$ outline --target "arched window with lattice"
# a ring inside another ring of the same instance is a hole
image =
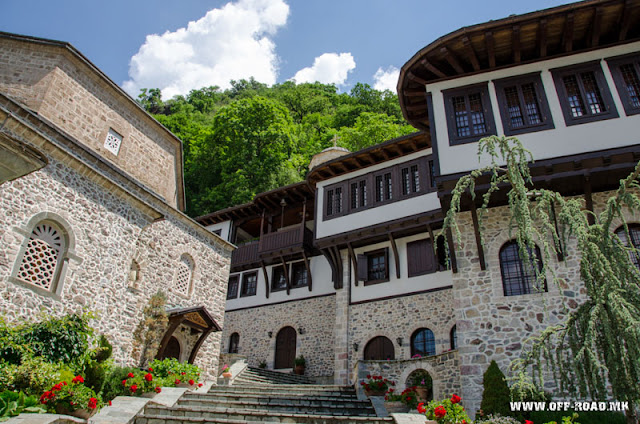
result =
[[[190,255],[186,254],[181,254],[180,261],[177,267],[175,281],[175,290],[179,293],[185,296],[189,296],[191,292],[191,288],[193,272],[194,268],[194,262]]]
[[[68,246],[68,242],[62,227],[51,221],[46,220],[36,224],[24,246],[15,278],[30,285],[52,292],[57,292],[60,275],[62,271],[64,255]]]

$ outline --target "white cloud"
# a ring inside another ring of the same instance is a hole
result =
[[[220,8],[211,10],[199,20],[190,22],[186,28],[181,28],[172,33],[168,31],[161,35],[148,35],[145,42],[131,59],[129,73],[130,79],[123,84],[123,88],[136,98],[140,88],[160,88],[165,99],[206,86],[217,85],[224,89],[230,87],[230,80],[247,79],[252,76],[257,80],[270,85],[276,83],[278,59],[275,50],[275,43],[268,37],[275,34],[277,30],[286,24],[289,13],[289,6],[282,0],[239,0],[225,4]]]
[[[325,53],[320,56],[316,57],[312,66],[301,69],[295,74],[293,78],[297,83],[312,82],[317,82],[328,84],[334,84],[341,85],[345,83],[349,72],[356,68],[356,63],[351,53]]]
[[[385,90],[387,89],[395,93],[398,80],[399,76],[399,69],[393,66],[390,66],[385,70],[381,67],[377,70],[373,77],[374,83],[373,88],[377,90]]]

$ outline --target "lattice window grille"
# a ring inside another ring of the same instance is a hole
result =
[[[105,140],[104,147],[113,154],[117,156],[122,142],[122,136],[114,131],[113,129],[109,129],[108,133]]]
[[[28,283],[52,292],[55,288],[54,283],[59,260],[63,249],[63,238],[59,231],[53,227],[47,224],[39,224],[33,231],[27,244],[17,276],[20,279]]]
[[[176,276],[176,291],[188,297],[189,293],[192,271],[191,263],[188,258],[183,256],[180,263],[178,265]]]

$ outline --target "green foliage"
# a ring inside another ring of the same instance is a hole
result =
[[[67,365],[63,363],[51,363],[41,356],[36,357],[25,357],[20,365],[16,367],[14,376],[13,389],[23,391],[29,394],[39,395],[58,382],[72,379],[74,375],[73,370]]]
[[[21,392],[17,392],[7,390],[0,392],[0,422],[8,420],[11,417],[19,415],[21,413],[45,413],[45,408],[38,403],[38,398],[35,396],[28,396]]]
[[[409,378],[411,387],[412,386],[425,387],[429,389],[433,389],[433,383],[431,375],[425,370],[416,370],[410,374]]]
[[[65,414],[80,409],[100,409],[103,405],[103,401],[101,396],[97,394],[90,388],[84,385],[82,377],[78,376],[71,379],[62,380],[54,385],[40,396],[39,402],[46,406],[47,411],[54,413],[55,412]]]
[[[626,419],[623,413],[619,412],[584,411],[582,411],[577,413],[572,411],[533,411],[531,414],[530,420],[536,423],[546,423],[551,422],[564,423],[564,419],[571,419],[575,420],[570,422],[582,424],[600,424],[604,423],[611,424],[626,424]]]
[[[129,372],[133,374],[140,372],[138,368],[130,367],[125,367],[113,366],[108,372],[102,388],[102,396],[105,402],[112,400],[116,397],[122,395],[128,395],[129,391],[122,382],[128,379]]]
[[[93,360],[95,361],[90,361],[85,365],[84,370],[85,385],[97,392],[101,391],[105,382],[107,373],[110,368],[110,364],[104,362],[100,362]]]
[[[143,318],[134,331],[134,339],[139,345],[141,349],[140,360],[139,359],[140,367],[154,359],[159,349],[161,340],[167,327],[168,317],[165,307],[166,303],[166,296],[162,291],[158,290],[155,294],[151,296],[148,303],[143,310]]]
[[[294,358],[294,365],[297,366],[305,366],[306,364],[306,360],[303,355],[300,355]]]
[[[541,244],[543,255],[541,269],[537,276],[539,283],[548,275],[560,289],[566,284],[555,272],[554,259],[563,246],[574,246],[580,261],[580,275],[588,300],[574,309],[565,311],[567,318],[563,323],[548,328],[532,340],[523,353],[512,365],[515,374],[522,378],[532,366],[538,386],[542,386],[542,360],[550,367],[562,392],[574,397],[600,399],[607,398],[609,390],[615,399],[630,402],[629,419],[633,420],[633,405],[640,397],[640,327],[640,290],[638,270],[632,260],[639,252],[631,246],[626,246],[614,232],[613,223],[622,222],[629,240],[625,217],[626,212],[636,213],[640,211],[639,183],[640,162],[628,177],[620,182],[618,190],[608,199],[599,215],[588,211],[581,197],[564,198],[561,194],[550,190],[534,188],[527,162],[534,159],[516,138],[492,136],[479,141],[479,155],[488,154],[491,159],[490,165],[461,178],[452,193],[451,206],[445,218],[444,227],[453,229],[460,240],[460,234],[455,217],[460,208],[460,199],[469,191],[475,197],[475,179],[484,173],[491,176],[490,188],[483,196],[483,206],[479,211],[480,230],[482,234],[482,217],[486,212],[491,194],[501,189],[499,185],[505,185],[511,217],[510,225],[515,231],[521,257],[536,269],[535,259],[529,254],[537,242]]]
[[[420,403],[417,408],[418,412],[425,415],[427,419],[435,421],[439,424],[455,424],[470,423],[471,421],[460,401],[461,399],[453,394],[451,399],[447,399],[440,401],[433,400],[426,405]]]
[[[522,422],[512,417],[496,415],[492,414],[484,418],[480,418],[475,420],[473,424],[519,424]]]
[[[184,362],[183,364],[174,358],[166,358],[162,360],[157,359],[150,363],[149,367],[155,375],[156,375],[160,378],[178,379],[182,382],[187,382],[191,380],[197,383],[200,377],[200,370],[197,366]]]
[[[13,389],[14,385],[15,376],[18,365],[12,364],[0,359],[0,391],[8,390]]]
[[[94,360],[100,363],[104,362],[110,358],[112,354],[113,348],[111,344],[105,335],[101,335],[98,339],[98,346],[94,352]]]
[[[221,90],[215,86],[190,91],[188,95],[162,101],[159,89],[142,89],[138,102],[184,142],[184,166],[187,213],[194,216],[252,200],[254,194],[303,180],[312,155],[332,145],[332,139],[337,133],[341,138],[339,144],[349,149],[358,149],[415,131],[404,121],[395,93],[375,90],[366,84],[356,84],[350,93],[338,93],[337,87],[331,84],[286,82],[269,87],[252,79],[233,81],[229,90]]]
[[[504,375],[498,366],[496,362],[492,360],[488,368],[483,375],[483,392],[481,404],[481,409],[484,414],[498,414],[504,416],[510,415],[510,391]]]

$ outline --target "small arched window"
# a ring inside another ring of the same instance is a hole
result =
[[[450,348],[453,350],[457,349],[458,344],[457,341],[457,328],[455,324],[451,329],[450,332]]]
[[[50,221],[41,221],[34,228],[24,248],[19,268],[16,275],[19,280],[51,292],[56,292],[63,263],[62,259],[68,246],[63,232],[60,226]]]
[[[615,232],[615,233],[619,238],[626,246],[635,248],[636,249],[640,249],[640,224],[628,224],[628,229],[630,240],[628,239],[627,234],[623,226],[619,227]],[[636,252],[629,252],[630,257],[636,267],[640,269],[640,254],[637,250]]]
[[[436,354],[435,343],[435,338],[433,333],[431,329],[425,328],[420,328],[413,333],[411,337],[411,356],[419,355],[422,357],[427,356],[431,356]]]
[[[130,266],[129,275],[129,286],[134,288],[138,288],[139,286],[141,275],[141,270],[140,266],[136,260],[132,259]]]
[[[191,285],[193,270],[194,266],[192,258],[187,254],[182,254],[176,272],[175,284],[175,288],[177,292],[185,296],[189,296],[191,289]]]
[[[231,334],[229,342],[229,353],[233,354],[237,354],[238,353],[239,345],[239,333],[235,332]]]
[[[504,292],[504,296],[510,296],[526,294],[541,291],[547,291],[546,282],[543,279],[541,284],[537,278],[542,270],[542,263],[540,249],[536,246],[535,250],[529,253],[529,258],[532,260],[525,264],[521,257],[518,244],[514,239],[502,245],[499,254],[500,265]]]

